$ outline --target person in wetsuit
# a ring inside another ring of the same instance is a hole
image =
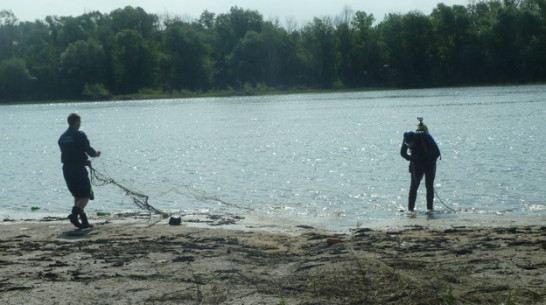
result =
[[[87,170],[84,166],[92,166],[88,157],[99,157],[102,153],[92,148],[86,134],[79,130],[81,123],[81,117],[73,112],[67,119],[69,127],[60,137],[58,142],[61,152],[61,161],[63,164],[63,174],[66,184],[74,199],[74,205],[71,213],[68,217],[71,223],[78,228],[91,228],[84,210],[89,201],[94,199],[94,196]],[[78,216],[81,221],[78,220]]]
[[[436,171],[436,162],[439,157],[441,160],[441,153],[433,137],[428,133],[428,129],[426,125],[422,123],[422,118],[418,118],[420,122],[416,131],[412,131],[404,133],[403,141],[400,152],[401,156],[406,160],[410,161],[409,170],[411,174],[411,181],[408,199],[408,210],[413,213],[417,195],[417,191],[423,176],[425,176],[426,194],[427,208],[428,212],[432,212],[433,208],[434,194],[434,182]],[[408,148],[410,152],[408,155]]]

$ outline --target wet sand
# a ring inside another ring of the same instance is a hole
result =
[[[293,226],[289,234],[251,228],[237,229],[230,222],[195,225],[186,221],[179,226],[168,225],[168,220],[155,221],[136,219],[94,219],[95,227],[91,230],[75,230],[68,221],[3,222],[0,226],[0,304],[291,304],[546,304],[546,226],[467,227],[434,228],[418,225],[410,225],[394,229],[358,229],[346,234],[329,233],[307,226]]]

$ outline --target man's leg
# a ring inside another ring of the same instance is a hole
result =
[[[76,199],[75,205],[79,210],[79,214],[81,221],[81,228],[89,228],[93,226],[88,222],[88,220],[86,214],[85,215],[84,209],[88,203],[90,199],[89,197],[79,197],[77,198]]]
[[[421,178],[422,180],[423,173],[420,169],[413,167],[411,173],[411,181],[408,200],[408,210],[410,211],[414,211],[415,204],[417,195],[417,191],[420,184]]]
[[[433,210],[434,194],[434,184],[436,168],[436,164],[431,164],[431,165],[427,167],[425,174],[426,193],[427,205],[427,210],[431,211]]]
[[[74,199],[74,206],[73,206],[71,214],[68,217],[71,223],[78,228],[82,228],[82,225],[78,219],[79,214],[80,216],[81,210],[77,205],[78,201],[78,199],[76,196]]]
[[[90,199],[88,198],[90,197],[76,197],[75,200],[75,206],[81,209],[81,212],[83,212]]]

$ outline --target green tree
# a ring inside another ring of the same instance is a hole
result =
[[[516,39],[514,43],[516,51],[516,70],[517,72],[515,82],[532,82],[541,79],[540,75],[544,76],[546,71],[546,25],[542,19],[541,12],[537,9],[532,7],[520,7],[516,10],[515,23]]]
[[[6,10],[1,10],[0,13],[0,61],[10,58],[16,55],[18,51],[17,48],[20,41],[20,37],[17,31],[17,19],[13,13],[13,12]]]
[[[335,30],[335,40],[337,69],[339,74],[340,79],[344,85],[354,86],[356,81],[356,75],[357,73],[355,65],[356,64],[353,52],[355,45],[355,32],[351,26],[351,20],[349,16],[350,12],[345,11],[343,16],[337,24]]]
[[[33,83],[33,90],[26,93],[34,99],[40,100],[65,97],[65,92],[69,89],[62,85],[59,78],[60,64],[60,50],[56,44],[51,34],[49,26],[41,21],[37,20],[33,22],[26,22],[19,24],[19,30],[22,34],[22,38],[19,46],[26,66],[35,79]]]
[[[433,68],[434,80],[436,84],[445,85],[462,84],[478,80],[480,76],[480,71],[483,66],[483,61],[484,55],[479,46],[471,28],[471,18],[466,8],[462,6],[455,6],[449,7],[443,4],[438,4],[431,14],[431,20],[433,28],[434,42],[434,51],[435,59]]]
[[[386,49],[387,66],[391,71],[391,75],[395,86],[410,87],[425,87],[431,85],[431,77],[430,77],[432,53],[432,26],[428,17],[418,12],[411,12],[405,15],[401,15],[389,14],[386,20],[379,24],[380,38],[385,45]]]
[[[353,73],[354,77],[354,84],[358,86],[376,86],[384,82],[385,78],[384,59],[381,55],[380,48],[378,41],[378,29],[374,26],[375,20],[374,15],[359,11],[355,15],[352,21],[352,27],[355,32],[355,41],[352,53],[354,63],[353,66],[355,70]]]
[[[178,17],[162,19],[161,25],[158,16],[146,13],[142,8],[129,6],[104,14],[93,12],[67,17],[47,16],[44,21],[18,22],[12,11],[0,10],[0,58],[4,71],[15,69],[28,77],[20,77],[27,90],[5,89],[18,87],[13,83],[4,86],[2,99],[8,95],[22,99],[57,99],[79,97],[83,90],[86,97],[108,97],[110,92],[117,94],[135,93],[144,88],[170,90],[203,90],[265,85],[282,88],[299,87],[315,88],[388,86],[413,88],[418,87],[464,85],[513,82],[544,82],[546,78],[546,0],[484,0],[471,2],[467,7],[439,4],[429,16],[416,12],[389,15],[376,26],[373,16],[362,12],[353,13],[347,8],[335,19],[327,17],[317,18],[300,28],[291,23],[285,29],[273,20],[265,22],[260,12],[233,7],[226,13],[217,16],[205,10],[196,21]],[[11,62],[15,57],[25,64]]]
[[[61,55],[61,63],[64,73],[65,83],[71,90],[71,94],[74,96],[81,96],[85,85],[89,83],[93,84],[104,83],[105,77],[106,57],[102,45],[96,41],[91,39],[87,41],[80,40],[70,44],[67,48]]]
[[[229,14],[221,14],[217,16],[214,28],[215,33],[213,47],[214,52],[212,54],[215,65],[215,73],[214,77],[217,84],[221,87],[236,85],[237,82],[229,72],[233,72],[228,65],[228,58],[234,49],[245,36],[248,31],[252,31],[257,33],[261,33],[263,24],[263,17],[257,11],[245,10],[235,6],[231,8]]]
[[[56,36],[57,43],[59,48],[64,49],[71,43],[81,40],[85,41],[89,38],[89,34],[81,25],[81,18],[75,17],[62,17],[58,18],[53,18],[58,20],[58,26]]]
[[[261,35],[253,31],[247,31],[245,37],[236,45],[227,59],[228,69],[234,77],[237,82],[239,87],[243,87],[247,82],[254,86],[258,83],[265,81],[265,45]]]
[[[214,27],[215,18],[215,14],[206,10],[204,11],[203,11],[199,18],[198,23],[202,29],[207,30],[212,30]]]
[[[278,25],[271,22],[265,22],[260,37],[263,49],[262,48],[263,56],[262,63],[264,72],[263,81],[270,86],[293,86],[296,82],[300,73],[300,68],[301,64],[297,56],[295,39],[292,39],[289,33],[283,28]]]
[[[159,18],[155,15],[146,13],[143,9],[139,7],[135,8],[127,5],[125,8],[112,11],[110,15],[112,27],[112,32],[117,33],[126,30],[133,30],[139,33],[145,40],[149,40],[155,38],[159,27]]]
[[[123,94],[131,93],[135,93],[144,88],[149,88],[153,86],[154,76],[155,59],[151,50],[146,40],[144,40],[140,33],[134,30],[123,30],[117,34],[114,38],[112,54],[112,61],[113,73],[115,80],[115,92]]]
[[[161,65],[161,70],[164,75],[164,85],[166,89],[171,90],[173,89],[178,90],[184,89],[195,90],[200,90],[207,89],[209,85],[211,72],[210,59],[205,41],[201,34],[191,27],[180,23],[169,25],[164,33],[163,44],[163,51],[166,56],[162,58]]]
[[[492,25],[491,30],[491,35],[489,38],[490,65],[492,66],[492,73],[489,77],[495,77],[497,81],[509,81],[511,77],[511,73],[517,72],[517,57],[516,42],[517,38],[516,21],[517,16],[514,7],[511,6],[507,7],[501,7],[496,12],[495,20]]]
[[[400,55],[404,53],[403,45],[401,45],[402,37],[402,16],[398,14],[389,14],[378,26],[378,44],[381,50],[384,67],[386,75],[384,85],[391,86],[397,86],[402,82],[401,77],[403,66],[403,61]]]
[[[526,10],[525,15],[529,16],[533,21],[528,22],[528,26],[521,28],[524,33],[529,32],[534,34],[527,38],[529,41],[529,47],[524,50],[521,56],[528,59],[524,69],[528,69],[527,73],[531,74],[530,76],[533,81],[544,81],[546,78],[546,0],[522,0],[522,8]],[[537,26],[541,29],[537,31]],[[531,31],[527,30],[532,27]]]
[[[305,69],[302,73],[308,73],[307,84],[313,87],[326,88],[332,88],[337,78],[336,69],[336,60],[334,28],[331,18],[315,18],[312,22],[305,26],[302,31],[301,44],[302,52],[305,63]]]
[[[382,63],[377,42],[377,32],[373,24],[375,20],[373,16],[361,11],[354,13],[351,18],[347,16],[351,13],[347,11],[343,13],[335,29],[337,60],[339,77],[345,86],[352,87],[366,87],[375,85],[381,82]]]
[[[24,61],[19,58],[11,58],[0,62],[0,100],[9,101],[18,101],[27,99],[28,95],[26,94],[29,88],[32,77],[29,72]]]

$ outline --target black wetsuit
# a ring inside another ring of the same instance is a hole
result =
[[[59,146],[61,150],[61,161],[63,164],[63,173],[68,189],[74,197],[87,197],[94,198],[87,170],[85,167],[88,160],[88,156],[95,157],[97,156],[97,152],[92,148],[86,135],[82,132],[70,126],[61,136],[58,141]]]
[[[418,188],[424,174],[425,178],[427,206],[428,211],[433,209],[434,193],[434,182],[436,170],[436,161],[441,154],[439,148],[431,135],[423,132],[406,132],[404,135],[404,140],[400,152],[401,156],[410,162],[409,171],[411,174],[411,182],[408,200],[408,211],[414,211]],[[411,154],[406,153],[410,148]]]

